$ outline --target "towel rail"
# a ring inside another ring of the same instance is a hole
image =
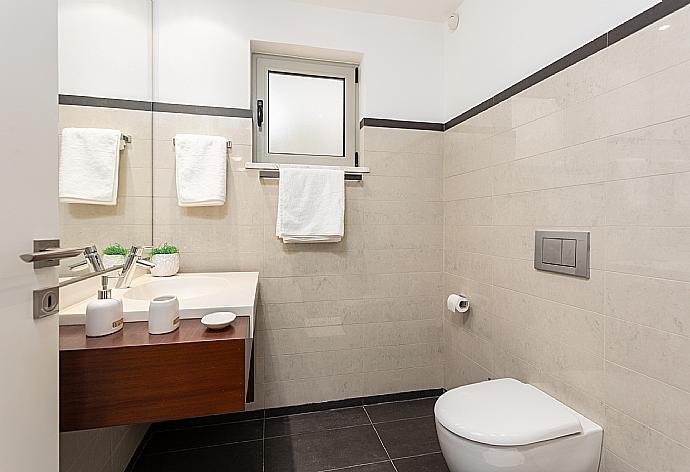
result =
[[[231,150],[233,146],[231,139],[226,141],[226,146],[228,150]],[[172,141],[173,146],[175,146],[175,139],[173,136]]]
[[[258,163],[252,162],[250,163],[245,163],[245,169],[250,170],[259,170],[259,178],[266,179],[279,179],[280,164],[272,163]],[[343,170],[345,174],[344,179],[348,181],[362,181],[363,175],[364,174],[370,173],[370,169],[366,167],[334,166],[304,165],[304,167],[311,168],[330,168]]]
[[[121,134],[121,139],[125,144],[131,144],[132,140],[132,139],[131,135],[123,134]]]

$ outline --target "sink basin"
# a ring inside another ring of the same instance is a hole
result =
[[[175,295],[180,301],[190,299],[207,297],[224,291],[228,291],[232,289],[229,280],[217,277],[208,277],[180,278],[172,277],[168,278],[155,280],[125,290],[122,296],[125,299],[150,301],[153,298],[166,295]]]
[[[220,311],[228,311],[240,316],[250,316],[250,333],[253,333],[258,276],[258,272],[229,272],[227,273],[202,273],[178,274],[174,276],[162,278],[154,277],[149,274],[138,277],[133,281],[131,289],[112,289],[112,297],[123,301],[124,322],[147,321],[150,300],[156,297],[166,295],[176,295],[180,303],[180,315],[181,319],[200,318],[209,313]],[[60,325],[78,324],[84,324],[87,304],[95,298],[95,289],[92,296],[60,310]]]

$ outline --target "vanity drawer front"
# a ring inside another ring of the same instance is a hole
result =
[[[132,346],[102,349],[65,350],[60,352],[60,431],[66,431],[159,421],[242,411],[245,405],[245,339],[229,339],[225,340]]]

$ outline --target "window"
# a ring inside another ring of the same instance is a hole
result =
[[[348,166],[355,166],[358,128],[357,119],[358,86],[357,81],[358,70],[356,65],[257,54],[253,56],[254,150],[254,162]]]

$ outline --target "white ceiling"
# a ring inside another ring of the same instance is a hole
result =
[[[362,12],[394,16],[410,18],[429,21],[445,21],[451,13],[453,13],[464,0],[294,0],[294,1],[326,7],[358,11]]]

